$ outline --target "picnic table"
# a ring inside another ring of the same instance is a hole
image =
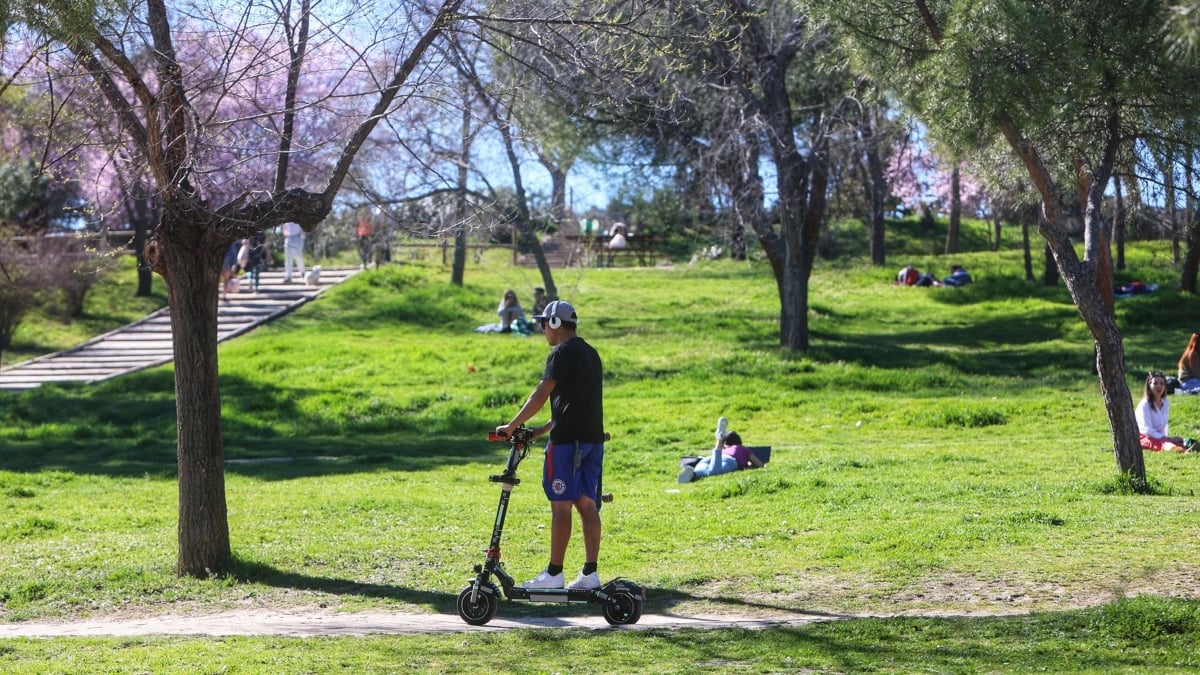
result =
[[[592,235],[567,235],[567,240],[572,242],[577,250],[589,253],[599,267],[612,267],[616,261],[623,258],[642,266],[652,266],[656,264],[658,249],[664,239],[660,236],[651,234],[647,235],[631,234],[626,236],[626,246],[622,248],[608,248],[612,237],[606,234]]]

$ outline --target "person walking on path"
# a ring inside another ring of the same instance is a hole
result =
[[[238,255],[241,247],[244,241],[239,239],[232,242],[223,257],[221,273],[220,279],[221,283],[221,295],[224,302],[228,303],[228,293],[237,291]]]
[[[522,585],[526,588],[564,588],[563,565],[573,526],[573,509],[579,513],[582,527],[585,561],[579,576],[567,587],[573,589],[599,588],[598,561],[601,539],[601,522],[597,503],[602,474],[605,437],[603,415],[603,366],[598,352],[576,334],[578,318],[574,307],[565,301],[553,301],[536,317],[542,324],[547,342],[552,349],[546,360],[542,379],[510,422],[497,428],[496,434],[506,438],[517,428],[536,415],[548,400],[551,405],[551,420],[533,431],[534,437],[549,433],[550,441],[546,446],[543,473],[543,489],[551,504],[551,536],[549,564],[538,576]]]
[[[305,266],[303,256],[303,249],[305,234],[301,226],[293,222],[289,222],[282,225],[282,233],[284,237],[284,264],[285,270],[284,283],[291,283],[293,276],[293,263],[297,266],[299,278],[303,279],[305,275]]]
[[[246,268],[254,293],[259,290],[261,273],[267,265],[269,253],[264,232],[260,231],[253,234],[248,241],[248,259]]]
[[[356,233],[358,250],[361,261],[362,269],[366,270],[371,260],[373,245],[374,228],[367,216],[360,216],[356,225]]]

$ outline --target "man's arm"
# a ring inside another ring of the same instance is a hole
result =
[[[550,396],[556,385],[556,381],[551,379],[543,379],[528,397],[525,403],[509,424],[497,427],[496,431],[497,435],[507,436],[511,434],[513,430],[532,418],[543,406]],[[551,429],[553,422],[551,421],[535,432],[535,436],[543,434]]]

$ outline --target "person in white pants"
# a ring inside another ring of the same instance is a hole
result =
[[[292,279],[293,261],[297,265],[299,277],[303,278],[305,274],[305,268],[303,256],[303,244],[305,235],[303,229],[296,223],[288,222],[281,227],[284,238],[284,246],[285,270],[284,283],[290,283]]]

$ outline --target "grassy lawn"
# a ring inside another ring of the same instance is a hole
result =
[[[667,268],[557,271],[556,282],[581,313],[580,332],[605,358],[608,444],[605,486],[617,499],[606,507],[601,575],[633,578],[650,588],[645,613],[906,615],[758,631],[519,631],[374,638],[72,639],[0,641],[0,666],[7,672],[776,672],[1181,671],[1199,668],[1200,456],[1147,454],[1153,495],[1129,495],[1118,480],[1087,333],[1064,289],[1026,285],[1019,251],[941,257],[917,253],[880,270],[854,261],[819,265],[810,284],[812,349],[795,355],[778,349],[778,295],[765,263],[704,262]],[[203,581],[174,578],[176,499],[172,378],[169,366],[88,387],[66,385],[3,395],[0,405],[0,621],[312,607],[454,613],[454,597],[485,549],[499,490],[486,479],[502,463],[504,447],[486,442],[487,429],[508,420],[537,381],[547,349],[543,339],[478,333],[507,287],[529,304],[537,272],[508,266],[505,252],[493,252],[455,289],[439,261],[415,261],[358,275],[285,319],[220,346],[231,536],[237,563],[233,574]],[[1163,285],[1154,295],[1118,301],[1133,392],[1139,394],[1146,369],[1171,370],[1194,325],[1196,298],[1178,293],[1167,246],[1145,245],[1129,250],[1130,278]],[[520,579],[546,564],[548,510],[537,484],[537,456],[524,466],[505,532],[505,566]],[[720,414],[751,444],[774,446],[767,469],[676,484],[678,456],[706,451]],[[944,274],[953,261],[966,265],[978,282],[962,289],[895,288],[893,269],[908,263]],[[1173,432],[1200,437],[1200,397],[1173,397]],[[500,615],[554,615],[554,608],[501,605]],[[566,564],[572,573],[582,560],[574,540]],[[940,618],[969,613],[1019,616]]]

